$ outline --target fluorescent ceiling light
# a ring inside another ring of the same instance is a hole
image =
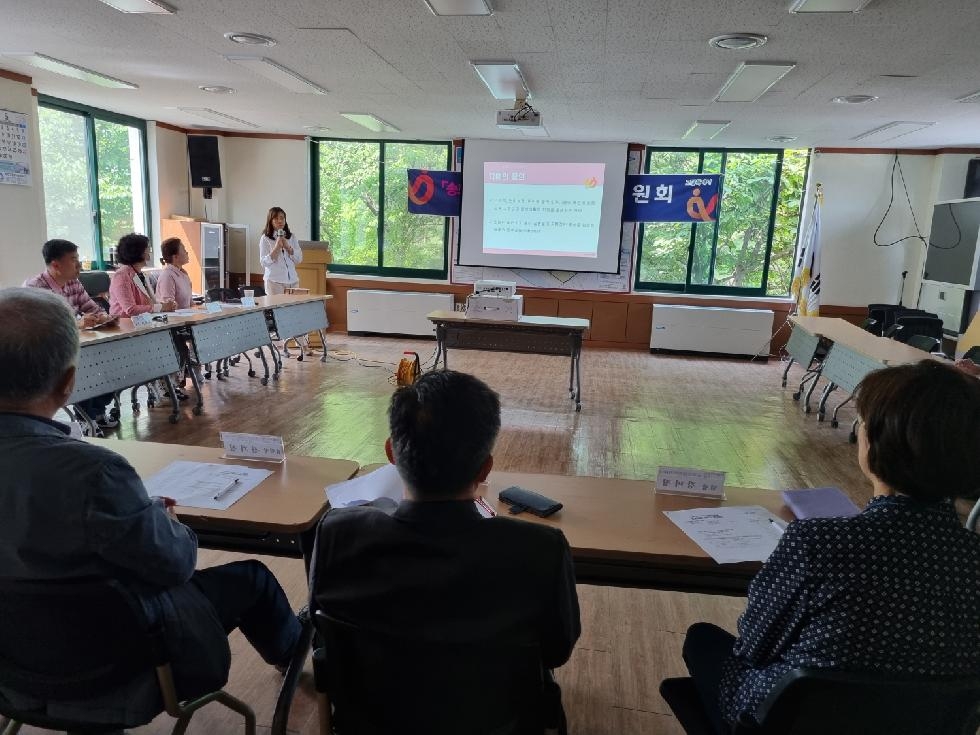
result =
[[[838,104],[865,104],[876,101],[878,98],[877,96],[860,94],[855,94],[853,95],[837,96],[831,99],[831,102]]]
[[[250,122],[209,108],[193,107],[178,107],[180,111],[206,119],[225,124],[231,123],[254,128],[258,128],[259,126]]]
[[[327,94],[326,90],[295,72],[267,58],[250,56],[227,55],[225,59],[248,69],[259,75],[268,79],[293,92],[302,93]]]
[[[401,132],[398,128],[372,114],[366,113],[339,113],[345,118],[374,132]]]
[[[486,0],[423,0],[433,14],[439,16],[488,16],[493,14],[492,9]]]
[[[720,90],[714,101],[723,102],[754,102],[764,94],[795,67],[796,63],[760,62],[742,62],[736,69]]]
[[[936,124],[935,122],[926,122],[896,121],[868,131],[852,138],[852,140],[870,141],[881,142],[890,140],[910,134]]]
[[[794,13],[855,13],[860,11],[872,1],[870,0],[794,0],[789,8],[789,12]]]
[[[264,35],[245,32],[228,32],[224,34],[224,38],[238,44],[247,45],[255,45],[271,47],[277,45],[276,40]]]
[[[108,88],[137,89],[139,85],[125,81],[73,64],[39,53],[5,53],[4,56],[17,59],[41,69]]]
[[[100,0],[105,4],[121,12],[128,13],[155,14],[172,14],[175,12],[173,8],[159,0]]]
[[[471,63],[475,71],[490,91],[494,98],[501,100],[525,100],[529,98],[530,93],[520,69],[516,62],[508,61],[479,61]]]
[[[731,124],[731,121],[725,120],[697,120],[691,126],[683,135],[681,139],[698,140],[710,140],[715,137]]]

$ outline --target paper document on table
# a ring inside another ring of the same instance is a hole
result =
[[[372,472],[325,488],[328,500],[332,508],[342,508],[363,505],[381,498],[388,498],[398,503],[403,499],[404,491],[404,485],[394,465],[388,464]]]
[[[714,508],[704,508],[675,511],[664,511],[665,515],[719,564],[767,560],[778,543],[781,533],[769,520],[773,519],[782,523],[780,519],[761,506],[730,506]]]
[[[224,510],[230,507],[272,474],[271,470],[244,466],[177,460],[143,481],[149,495],[171,497],[182,507]]]

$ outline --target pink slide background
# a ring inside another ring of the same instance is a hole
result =
[[[593,186],[602,187],[605,163],[529,163],[507,162],[484,162],[484,184],[493,185],[585,185],[588,180],[595,178]],[[490,176],[497,173],[506,174],[506,179],[502,176],[500,180],[495,179]],[[515,181],[513,174],[523,174],[523,179],[518,175]]]

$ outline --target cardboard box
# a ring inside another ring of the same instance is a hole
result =
[[[466,318],[471,319],[481,319],[503,321],[519,321],[523,313],[523,296],[506,297],[478,294],[473,294],[466,299]]]

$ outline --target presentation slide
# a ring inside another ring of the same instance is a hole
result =
[[[458,265],[609,273],[618,273],[622,207],[627,151],[627,144],[467,140],[464,147],[463,194]]]
[[[545,163],[485,162],[484,167],[484,214],[483,253],[498,254],[597,257],[605,165],[601,163]]]

